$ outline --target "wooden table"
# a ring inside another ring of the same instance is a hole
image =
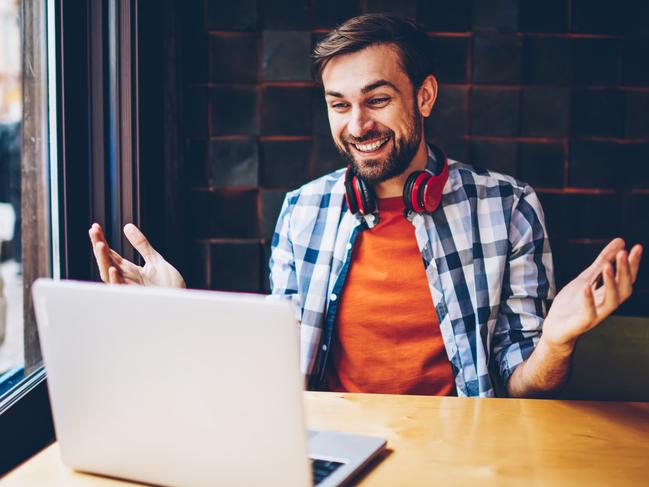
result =
[[[540,400],[445,398],[436,397],[319,393],[308,392],[306,396],[308,423],[314,427],[385,436],[388,442],[388,451],[359,477],[362,486],[451,485],[549,485],[553,486],[606,485],[649,485],[649,403],[618,403]],[[60,464],[58,447],[55,443],[9,474],[1,482],[3,487],[18,486],[87,487],[136,485],[130,483],[73,472]]]

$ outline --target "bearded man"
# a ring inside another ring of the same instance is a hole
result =
[[[273,239],[270,272],[272,295],[293,301],[301,326],[301,365],[311,389],[353,392],[493,396],[498,390],[515,397],[550,395],[566,381],[576,340],[615,310],[631,294],[643,249],[636,245],[628,254],[621,238],[608,244],[592,265],[555,296],[551,253],[539,200],[530,186],[510,177],[449,160],[439,148],[426,144],[423,120],[432,112],[439,89],[432,67],[429,37],[412,22],[388,15],[370,14],[350,19],[327,35],[314,50],[314,76],[324,90],[332,136],[348,167],[324,176],[286,195]],[[89,231],[104,282],[184,286],[183,278],[156,252],[133,225],[125,227],[126,235],[145,258],[145,267],[134,266],[109,249],[99,225]]]

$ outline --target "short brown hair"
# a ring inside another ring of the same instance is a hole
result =
[[[322,84],[322,73],[328,62],[335,56],[357,52],[372,45],[383,44],[391,44],[396,46],[400,55],[400,63],[415,89],[419,87],[423,81],[428,75],[433,74],[433,52],[432,43],[424,31],[414,21],[392,15],[375,13],[362,15],[349,19],[325,36],[314,48],[312,73],[314,78],[318,83]]]

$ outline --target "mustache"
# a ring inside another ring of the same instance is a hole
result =
[[[372,130],[360,137],[355,137],[351,135],[345,135],[341,137],[341,140],[346,143],[350,143],[359,144],[371,140],[379,138],[388,137],[393,136],[393,131],[384,131]]]

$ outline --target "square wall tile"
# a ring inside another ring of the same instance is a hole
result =
[[[613,194],[578,194],[546,193],[539,191],[538,195],[545,214],[545,221],[551,238],[563,237],[577,239],[611,239],[619,235],[620,230],[619,215],[619,198]],[[570,218],[566,218],[566,212],[570,212]]]
[[[625,91],[625,136],[631,138],[645,138],[649,136],[649,92],[643,91]]]
[[[259,9],[257,0],[239,0],[235,1],[225,0],[207,0],[207,25],[209,30],[240,31],[253,31],[259,27]]]
[[[208,245],[204,243],[192,243],[190,247],[190,259],[188,272],[183,274],[188,288],[193,289],[209,289],[209,272],[210,274],[209,263],[210,259]]]
[[[426,30],[436,32],[467,32],[471,30],[471,14],[472,0],[425,0],[419,2],[417,20]]]
[[[261,0],[263,15],[264,29],[279,30],[285,29],[290,30],[307,30],[311,28],[312,20],[312,5],[310,0]]]
[[[569,186],[596,188],[616,188],[619,184],[621,147],[618,143],[596,140],[573,140],[571,146],[569,177]]]
[[[532,86],[523,88],[521,102],[521,131],[523,136],[564,136],[569,134],[571,103],[571,93],[568,87]]]
[[[525,32],[554,33],[568,32],[568,22],[569,0],[545,0],[541,2],[537,0],[521,0],[519,5],[520,13],[520,31]]]
[[[267,86],[262,88],[261,123],[261,135],[311,135],[312,112],[311,88],[305,87],[293,87]]]
[[[334,28],[346,20],[361,14],[361,0],[314,0],[313,7],[313,28]]]
[[[649,143],[645,142],[639,142],[637,143],[625,143],[620,146],[621,151],[619,160],[624,161],[624,164],[618,164],[620,186],[625,189],[631,188],[644,189],[649,188]],[[645,209],[645,213],[649,215],[649,205]]]
[[[572,79],[572,40],[567,38],[548,36],[528,36],[524,38],[523,61],[523,82],[530,84],[543,84],[562,85],[569,84]]]
[[[257,143],[254,138],[240,140],[222,140],[209,142],[209,156],[211,171],[211,179],[212,187],[234,189],[242,187],[248,188],[257,186],[259,169]]]
[[[286,195],[286,191],[276,190],[262,190],[260,194],[261,202],[261,220],[260,225],[262,239],[271,240],[276,226],[278,217],[284,200]]]
[[[638,243],[643,244],[645,253],[649,242],[649,212],[646,211],[649,206],[649,195],[645,194],[624,194],[622,197],[620,217],[622,221],[622,234],[626,240],[628,246]],[[640,284],[649,288],[649,266],[646,265],[647,260],[644,253],[642,260],[641,267],[641,273],[645,270],[643,275],[639,277]]]
[[[575,91],[573,95],[573,130],[575,135],[592,136],[609,136],[614,137],[622,135],[624,119],[623,115],[624,105],[623,93],[614,89],[584,89]]]
[[[622,30],[620,8],[617,4],[614,8],[609,0],[572,0],[572,28],[574,33],[595,34],[616,34]]]
[[[211,60],[210,73],[210,80],[214,83],[257,83],[259,38],[256,34],[237,36],[210,36],[210,56]]]
[[[621,17],[620,19],[624,34],[649,34],[649,22],[646,21],[649,19],[649,3],[645,0],[620,0],[617,9]]]
[[[649,36],[635,37],[628,36],[624,39],[623,56],[623,81],[625,85],[649,85],[649,64],[646,59],[649,59]]]
[[[515,32],[518,32],[518,23],[519,19],[518,10],[518,0],[492,0],[488,1],[480,0],[473,1],[472,22],[473,31]]]
[[[565,153],[564,146],[561,142],[520,142],[519,178],[535,188],[563,188],[564,161],[566,157]]]
[[[331,136],[318,135],[314,137],[314,167],[312,177],[316,178],[342,168],[347,166],[347,162],[337,149],[331,137]]]
[[[434,144],[443,150],[449,159],[455,160],[461,162],[466,162],[470,160],[467,139],[463,136],[449,135],[434,135],[427,135],[426,139],[429,144]]]
[[[270,277],[270,265],[269,267],[271,252],[271,242],[265,242],[262,246],[261,262],[260,267],[262,292],[266,294],[271,294]]]
[[[212,116],[212,135],[252,135],[257,133],[257,114],[256,105],[257,93],[254,87],[249,88],[238,87],[236,88],[216,88],[211,90]]]
[[[592,85],[616,84],[618,80],[618,63],[619,43],[617,39],[605,38],[574,38],[574,81],[579,84]]]
[[[247,191],[196,191],[190,193],[187,215],[188,219],[187,227],[192,238],[258,238],[257,190],[249,190]]]
[[[417,0],[366,0],[365,4],[367,13],[388,13],[412,19],[416,17],[417,13],[418,4]]]
[[[522,67],[522,39],[514,35],[488,34],[478,34],[474,36],[473,53],[473,82],[478,83],[511,84],[520,83]]]
[[[434,48],[433,54],[434,58],[434,73],[440,83],[466,83],[468,80],[468,65],[469,37],[443,36],[433,36],[431,38]]]
[[[500,140],[496,141],[490,140],[470,140],[470,151],[471,153],[469,162],[474,166],[514,177],[518,177],[518,142],[510,140]]]
[[[261,141],[261,159],[260,184],[265,188],[274,188],[295,189],[308,181],[312,142],[308,140],[301,140],[277,141]]]
[[[518,89],[502,89],[475,87],[471,90],[470,99],[471,127],[471,133],[475,135],[492,135],[515,136],[519,134],[519,100],[520,94]]]
[[[320,86],[316,86],[312,91],[312,107],[313,129],[313,134],[322,135],[330,135],[331,131],[329,123],[327,106],[323,90]]]
[[[233,242],[231,243],[216,243],[210,244],[211,262],[211,289],[227,291],[246,292],[260,292],[260,270],[261,244],[257,242]]]
[[[432,137],[441,134],[447,134],[464,135],[467,131],[468,88],[462,87],[440,86],[437,99],[430,116],[425,119],[425,126],[427,135]]]
[[[264,79],[270,81],[289,81],[310,80],[311,58],[310,59],[312,39],[311,33],[307,31],[264,31],[263,36],[263,61],[262,70]]]

